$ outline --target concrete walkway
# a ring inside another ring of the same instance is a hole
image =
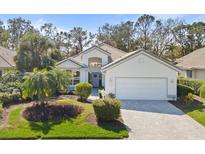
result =
[[[171,104],[166,101],[123,101],[122,108],[122,115],[126,125],[129,131],[129,139],[149,139],[156,140],[165,139],[169,140],[173,139],[177,139],[181,140],[186,139],[205,139],[205,127],[201,125],[177,108]]]
[[[98,92],[98,88],[93,88],[92,91],[91,95],[88,97],[88,101],[91,102],[94,100],[99,99]]]

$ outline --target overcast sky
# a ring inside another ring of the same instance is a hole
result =
[[[58,29],[63,30],[69,30],[74,27],[82,27],[87,30],[93,33],[97,31],[98,27],[106,23],[114,24],[119,23],[122,21],[128,21],[126,20],[136,21],[136,19],[141,15],[137,14],[103,14],[105,15],[99,14],[91,14],[73,15],[69,14],[61,15],[50,14],[44,15],[46,14],[38,15],[40,14],[17,15],[13,15],[9,14],[9,15],[4,14],[0,14],[0,20],[2,20],[5,22],[10,18],[21,17],[30,20],[34,26],[38,28],[39,27],[45,23],[53,23]],[[192,15],[186,14],[187,15],[179,14],[170,14],[172,15],[166,14],[162,14],[158,15],[152,15],[157,19],[178,18],[183,20],[187,22],[187,23],[191,23],[197,21],[201,21],[205,22],[205,14],[196,14]]]

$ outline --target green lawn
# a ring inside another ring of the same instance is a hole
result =
[[[21,115],[22,112],[25,107],[23,104],[18,106],[11,109],[8,116],[8,123],[6,128],[0,128],[0,139],[35,139],[39,138],[46,139],[87,139],[85,138],[98,139],[100,138],[105,139],[110,138],[119,139],[124,138],[128,136],[128,132],[123,124],[119,122],[113,123],[106,123],[99,125],[101,126],[88,123],[87,120],[88,115],[94,112],[93,109],[92,104],[84,103],[79,102],[67,99],[57,101],[60,103],[66,103],[79,105],[83,106],[85,110],[78,116],[58,123],[48,122],[30,122],[24,119]]]
[[[205,126],[205,102],[196,100],[194,102],[189,105],[185,105],[175,102],[173,102],[171,103],[180,109],[185,113],[201,124],[204,126]]]

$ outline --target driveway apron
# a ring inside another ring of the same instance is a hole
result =
[[[140,140],[138,139],[163,140],[171,140],[196,139],[196,140],[201,139],[205,139],[205,127],[200,124],[184,113],[182,111],[166,101],[122,101],[122,115],[125,123],[129,132],[129,139],[135,139]]]

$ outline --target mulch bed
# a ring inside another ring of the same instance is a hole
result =
[[[182,111],[186,113],[189,112],[190,112],[194,110],[200,110],[201,112],[205,112],[205,107],[204,109],[205,103],[205,99],[201,98],[198,96],[194,95],[194,101],[190,103],[185,103],[181,101],[177,100],[178,101],[168,101],[171,103],[175,106],[182,110]]]
[[[92,113],[88,115],[87,119],[88,123],[92,124],[93,125],[99,125],[101,123],[117,123],[115,122],[119,123],[123,123],[124,122],[121,116],[116,120],[108,122],[104,121],[98,121],[98,120],[95,115],[96,114]]]
[[[62,99],[66,99],[77,100],[75,101],[79,100],[79,96],[73,95],[62,95],[58,96],[58,98]]]
[[[24,118],[30,121],[36,121],[34,122],[42,121],[40,122],[55,121],[55,122],[57,121],[59,122],[60,121],[74,117],[81,113],[83,111],[83,107],[77,105],[65,104],[61,104],[50,102],[47,104],[41,104],[43,105],[36,104],[36,103],[31,106],[27,107],[23,112],[22,114]]]

